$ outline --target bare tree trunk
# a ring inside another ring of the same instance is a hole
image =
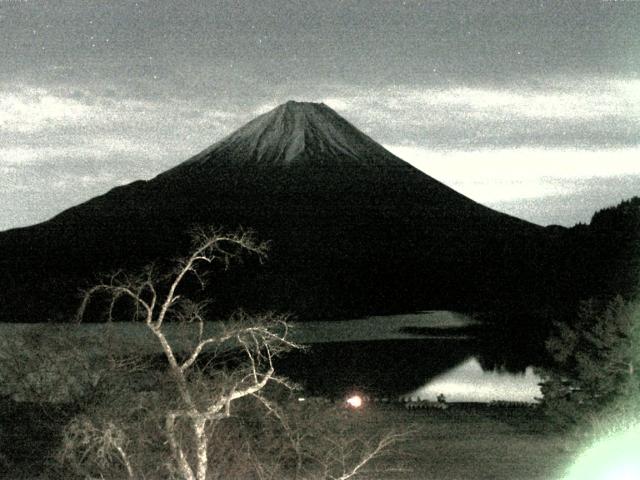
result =
[[[169,443],[172,451],[172,455],[180,473],[184,480],[197,480],[190,466],[182,449],[178,443],[175,434],[175,429],[176,413],[170,413],[166,419],[165,426],[169,440]]]
[[[208,467],[208,441],[205,430],[207,420],[203,418],[198,418],[193,420],[197,453],[197,467],[196,474],[197,480],[206,480]]]

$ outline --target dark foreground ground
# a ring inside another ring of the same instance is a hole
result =
[[[545,432],[539,411],[534,408],[479,405],[453,405],[447,410],[428,409],[408,410],[400,404],[370,404],[366,409],[353,413],[362,419],[356,423],[362,429],[359,433],[375,434],[391,429],[403,431],[412,430],[416,432],[410,441],[396,447],[392,454],[375,461],[366,468],[358,478],[394,480],[407,479],[450,480],[473,479],[559,479],[563,471],[579,453],[576,442],[562,435]],[[41,407],[0,401],[0,478],[12,479],[47,478],[40,473],[46,466],[47,451],[51,451],[56,434],[47,427],[69,413],[62,410],[45,412]]]
[[[397,465],[392,465],[392,458],[381,460],[372,467],[368,478],[389,479],[427,479],[431,480],[494,479],[514,480],[521,479],[560,479],[565,469],[579,453],[577,442],[564,435],[547,432],[538,409],[523,407],[498,407],[478,404],[460,405],[453,404],[448,410],[409,410],[391,405],[380,407],[382,415],[377,417],[378,425],[371,428],[393,427],[401,429],[418,428],[415,439],[398,448]]]

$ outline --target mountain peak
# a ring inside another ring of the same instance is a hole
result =
[[[336,165],[344,163],[382,166],[392,164],[396,166],[406,163],[396,157],[351,124],[324,103],[301,102],[290,100],[255,118],[225,138],[188,160],[182,165],[199,164],[210,164],[222,162],[246,165],[275,166],[287,166],[295,164]]]
[[[324,103],[320,102],[308,102],[292,100],[288,100],[288,101],[275,108],[277,109],[281,108],[290,109],[307,109],[311,108],[312,109],[318,107],[323,107],[328,108]]]
[[[266,113],[283,113],[293,115],[303,115],[307,114],[311,115],[315,112],[326,110],[332,112],[337,115],[333,110],[323,103],[288,100],[288,101],[279,105]]]

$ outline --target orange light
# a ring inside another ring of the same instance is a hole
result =
[[[346,402],[350,407],[355,408],[360,408],[363,404],[363,398],[358,395],[353,395],[346,400]]]

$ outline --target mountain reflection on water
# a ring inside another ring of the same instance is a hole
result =
[[[299,338],[311,345],[306,352],[292,352],[278,362],[277,369],[283,374],[302,384],[310,394],[339,397],[356,388],[374,396],[394,398],[434,399],[443,393],[448,401],[508,401],[531,402],[540,396],[539,379],[531,365],[540,365],[544,357],[540,343],[532,340],[536,336],[522,325],[512,328],[494,328],[454,312],[424,312],[420,314],[383,317],[337,322],[326,322],[300,325]]]
[[[498,401],[521,402],[535,402],[541,397],[540,386],[541,379],[534,371],[533,367],[527,367],[523,373],[514,373],[499,369],[493,370],[484,370],[476,357],[471,357],[450,370],[436,377],[423,386],[403,396],[409,400],[425,400],[436,401],[439,395],[444,395],[448,402],[487,402]]]

